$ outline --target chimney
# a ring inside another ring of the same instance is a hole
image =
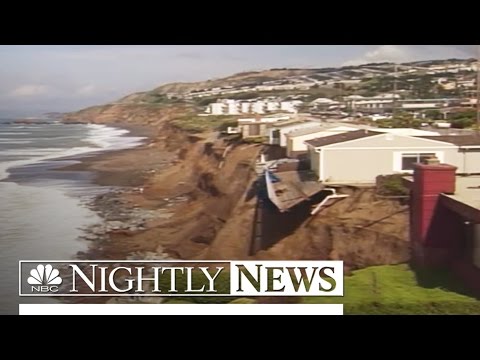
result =
[[[448,219],[450,215],[446,208],[440,204],[439,200],[442,193],[449,194],[455,193],[456,167],[451,165],[441,164],[437,157],[425,160],[423,164],[415,164],[413,177],[414,181],[411,188],[410,221],[410,239],[412,243],[413,253],[414,260],[418,261],[422,264],[438,265],[444,263],[448,257],[449,249],[447,245],[455,237],[448,228],[452,224]]]
[[[423,164],[428,165],[440,165],[440,163],[439,159],[435,156],[428,158],[424,160]]]

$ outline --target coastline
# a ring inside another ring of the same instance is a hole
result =
[[[88,229],[86,236],[91,249],[77,255],[82,259],[162,259],[166,256],[187,260],[307,259],[324,258],[328,259],[347,258],[346,267],[352,269],[388,263],[399,263],[408,258],[408,248],[405,206],[397,201],[377,199],[374,189],[344,187],[341,191],[349,196],[346,200],[325,212],[322,217],[308,218],[308,203],[285,214],[273,210],[263,212],[262,229],[264,235],[276,243],[272,246],[265,243],[261,249],[252,255],[251,247],[257,204],[255,186],[258,176],[255,170],[255,162],[264,146],[260,144],[252,144],[220,137],[215,131],[193,134],[170,125],[169,120],[177,116],[168,113],[143,129],[151,135],[144,145],[122,151],[111,151],[85,158],[80,163],[63,169],[91,171],[95,174],[93,182],[98,185],[111,187],[112,191],[96,197],[88,206],[103,218],[103,223]],[[121,122],[111,122],[103,117],[94,122],[121,128]],[[392,214],[387,221],[377,222],[385,213]],[[353,244],[344,237],[347,233],[356,238]],[[374,243],[376,252],[365,251]],[[358,232],[358,228],[367,225],[369,229]],[[348,219],[340,215],[346,210],[349,214]],[[375,201],[375,207],[369,207]]]
[[[166,122],[154,124],[145,144],[134,148],[118,151],[110,151],[90,157],[79,158],[81,162],[58,170],[94,172],[93,184],[111,187],[111,191],[98,196],[87,206],[103,219],[102,223],[86,229],[85,239],[89,241],[89,250],[77,254],[78,259],[160,259],[169,258],[190,260],[199,259],[211,259],[250,258],[248,252],[251,233],[251,213],[255,207],[255,199],[247,195],[257,177],[251,159],[256,159],[262,147],[255,144],[229,143],[222,139],[215,132],[195,135],[171,126]],[[105,120],[104,125],[121,127],[121,123],[110,123]],[[225,226],[231,217],[235,218],[231,225]]]
[[[354,203],[360,198],[369,203],[373,195],[362,190],[344,189],[354,195],[331,211],[331,215],[324,220],[317,218],[302,224],[293,222],[299,227],[294,233],[289,233],[287,216],[272,213],[264,218],[263,229],[273,236],[284,236],[276,245],[251,255],[250,250],[257,200],[252,193],[257,176],[254,163],[262,149],[262,145],[231,141],[220,137],[213,132],[193,135],[168,124],[134,127],[105,122],[104,125],[131,131],[124,136],[147,136],[141,145],[126,149],[90,153],[73,157],[75,164],[55,168],[50,171],[88,172],[91,185],[106,188],[83,205],[99,217],[100,221],[81,230],[88,249],[77,252],[75,259],[82,260],[225,260],[231,259],[242,260],[314,259],[318,258],[335,259],[347,255],[352,263],[357,263],[362,267],[384,263],[400,263],[407,255],[408,244],[402,240],[404,231],[397,226],[404,221],[400,213],[390,225],[393,235],[379,237],[373,224],[372,230],[358,235],[354,240],[361,240],[357,247],[345,239],[345,226],[352,227],[379,218],[379,213],[394,212],[402,207],[386,201],[377,202],[376,211],[365,211]],[[350,220],[341,219],[337,214],[355,208],[357,214]],[[139,300],[131,299],[101,298],[92,301],[120,303]],[[374,242],[377,252],[369,255],[362,250]],[[90,303],[92,299],[61,299],[66,302]],[[144,302],[163,302],[162,298],[144,298]],[[266,302],[288,300],[264,298],[257,301]],[[297,212],[299,222],[304,218]]]
[[[116,123],[105,125],[130,131],[126,136],[145,137],[142,145],[126,149],[107,151],[80,156],[75,159],[78,163],[57,168],[51,171],[90,172],[92,176],[92,185],[110,188],[95,197],[85,205],[98,215],[102,221],[83,230],[84,234],[82,238],[88,242],[88,250],[78,252],[75,256],[79,260],[116,259],[163,259],[167,258],[160,245],[154,249],[150,246],[144,247],[137,243],[137,236],[149,229],[152,219],[170,219],[173,215],[175,205],[186,199],[168,199],[164,202],[163,207],[154,206],[143,196],[143,189],[153,175],[167,169],[176,163],[177,159],[176,154],[162,149],[157,141],[156,130],[153,126],[146,126]],[[122,238],[122,247],[117,243]]]

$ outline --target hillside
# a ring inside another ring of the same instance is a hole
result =
[[[171,83],[162,85],[154,89],[127,95],[114,103],[82,110],[68,115],[67,117],[77,117],[89,114],[94,116],[103,112],[106,106],[121,105],[182,105],[189,104],[202,106],[219,98],[233,98],[246,99],[261,96],[289,95],[300,93],[313,98],[318,97],[334,97],[339,95],[360,94],[371,96],[392,89],[392,84],[395,74],[395,63],[374,63],[355,66],[347,66],[335,68],[281,69],[271,69],[262,71],[238,73],[227,77],[197,82]],[[411,62],[397,65],[398,88],[410,96],[430,95],[447,96],[461,96],[463,90],[437,92],[437,82],[441,77],[446,78],[450,81],[462,81],[475,79],[475,59],[449,59],[447,60],[438,60]]]
[[[349,195],[346,199],[325,209],[315,216],[310,216],[312,207],[318,204],[318,199],[312,198],[283,213],[261,198],[262,180],[256,172],[255,161],[265,149],[263,144],[245,141],[236,136],[220,136],[220,132],[235,124],[238,116],[197,116],[203,105],[220,98],[281,96],[289,94],[301,94],[305,102],[321,97],[390,91],[395,64],[384,63],[336,68],[310,69],[277,69],[236,74],[225,78],[193,83],[175,83],[163,85],[152,90],[128,95],[113,103],[91,107],[64,116],[64,121],[109,124],[125,127],[145,127],[148,138],[143,146],[131,150],[106,153],[65,169],[94,171],[96,184],[122,189],[96,198],[93,207],[106,222],[92,227],[86,238],[91,244],[87,253],[78,253],[79,259],[171,259],[206,260],[210,259],[303,260],[325,259],[343,260],[346,273],[375,266],[407,263],[410,257],[408,206],[403,198],[390,198],[380,194],[377,188],[345,186],[336,189],[340,194]],[[346,311],[354,313],[458,312],[459,306],[477,311],[478,303],[441,291],[429,291],[415,281],[415,273],[404,265],[369,269],[355,273],[346,283]],[[451,59],[407,64],[399,70],[398,89],[430,95],[428,87],[437,86],[436,77],[473,76],[472,61]],[[411,308],[411,298],[421,303],[421,307]],[[436,296],[442,308],[430,300],[430,296]],[[417,66],[424,69],[410,72],[408,66]],[[409,84],[412,78],[421,79],[420,84]],[[398,288],[404,296],[397,305]],[[325,300],[312,299],[305,301],[320,302]],[[460,305],[448,304],[458,300]]]
[[[200,82],[192,83],[174,83],[163,85],[151,91],[156,93],[163,94],[171,93],[184,94],[192,91],[215,87],[230,86],[235,87],[246,86],[252,83],[260,83],[282,79],[294,76],[298,76],[307,75],[315,73],[315,70],[303,69],[273,69],[257,72],[242,72],[228,77]]]

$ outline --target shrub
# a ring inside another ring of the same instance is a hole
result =
[[[400,174],[391,175],[381,176],[377,177],[377,194],[385,196],[407,196],[409,193],[409,189],[405,187],[403,183],[403,179],[402,179],[404,175]]]
[[[204,116],[200,117],[195,115],[186,115],[172,120],[171,124],[176,127],[185,131],[192,133],[199,133],[211,131],[222,131],[226,130],[230,126],[237,126],[237,118],[233,116]]]

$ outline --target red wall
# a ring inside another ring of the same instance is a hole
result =
[[[446,267],[457,276],[463,286],[480,297],[480,270],[473,265],[472,240],[468,232],[468,227],[465,223],[465,218],[459,212],[459,208],[452,207],[448,198],[444,197],[442,193],[451,194],[455,192],[456,168],[449,165],[423,165],[417,164],[414,171],[414,181],[411,185],[411,194],[410,227],[414,262],[418,265],[433,267],[437,266]]]
[[[411,207],[410,218],[411,239],[413,243],[413,255],[416,262],[424,265],[441,266],[449,262],[453,254],[452,249],[456,246],[463,224],[460,218],[440,204],[441,193],[455,193],[455,179],[456,167],[443,164],[428,165],[422,164],[416,164],[414,171],[414,180],[411,190]]]

